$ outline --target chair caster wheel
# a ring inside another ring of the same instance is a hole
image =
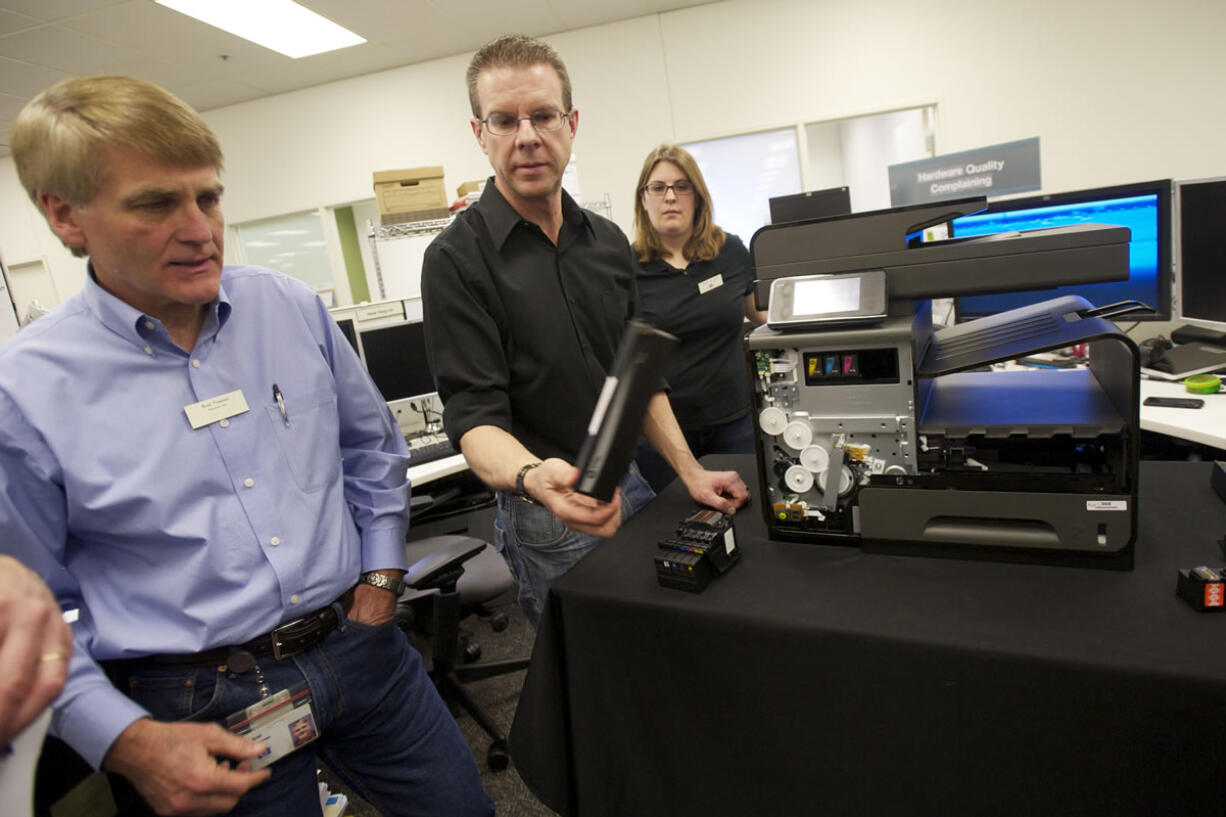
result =
[[[468,642],[463,649],[463,659],[465,663],[473,663],[479,660],[482,654],[482,649],[480,644],[475,642]]]
[[[502,613],[500,613],[493,616],[490,620],[490,627],[495,632],[502,632],[506,630],[509,624],[509,619],[507,615]]]
[[[510,760],[508,751],[505,745],[500,742],[496,742],[490,746],[487,755],[487,766],[494,771],[501,771],[507,768]]]

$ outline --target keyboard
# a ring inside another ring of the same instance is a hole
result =
[[[445,433],[437,433],[433,434],[424,434],[412,437],[406,438],[411,457],[410,464],[415,465],[424,464],[455,455],[459,453],[454,449]]]

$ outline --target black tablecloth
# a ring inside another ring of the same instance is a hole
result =
[[[1226,563],[1215,542],[1226,533],[1226,507],[1210,489],[1208,463],[1144,462],[1141,471],[1136,570],[1128,572],[870,554],[851,547],[771,542],[756,503],[735,517],[742,562],[699,595],[658,587],[652,557],[656,544],[695,506],[676,483],[554,586],[510,736],[513,761],[531,788],[550,806],[568,815],[913,815],[1226,814],[1226,790],[1218,780],[1226,764],[1226,614],[1196,613],[1174,593],[1178,568]],[[736,468],[754,485],[752,457],[709,458],[708,467]]]

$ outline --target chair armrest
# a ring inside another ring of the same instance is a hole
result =
[[[453,585],[464,572],[463,563],[479,554],[487,545],[480,540],[466,537],[456,537],[451,541],[441,545],[439,549],[420,559],[409,567],[404,577],[405,584],[417,590],[424,590],[444,587],[449,584]]]

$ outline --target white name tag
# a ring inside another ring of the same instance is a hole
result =
[[[723,285],[722,274],[716,274],[703,281],[698,284],[698,291],[700,295],[715,289]]]
[[[195,403],[184,407],[184,411],[193,429],[197,429],[223,419],[247,412],[249,408],[241,389]]]

